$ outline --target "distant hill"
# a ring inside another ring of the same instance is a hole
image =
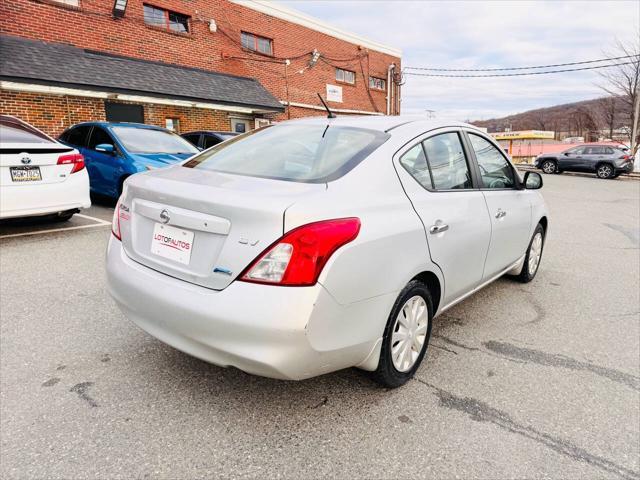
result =
[[[596,99],[564,104],[551,107],[531,110],[501,118],[485,120],[471,121],[474,125],[487,128],[489,132],[496,132],[508,130],[546,130],[555,131],[557,140],[570,136],[583,136],[588,141],[594,140],[603,135],[610,137],[616,136],[614,131],[629,125],[629,113],[626,106],[621,99],[614,97],[605,97]]]

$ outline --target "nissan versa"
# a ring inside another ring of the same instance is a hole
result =
[[[532,280],[538,270],[547,229],[547,210],[539,191],[543,180],[537,172],[527,172],[522,180],[502,150],[489,136],[469,125],[405,117],[352,117],[331,119],[317,118],[285,122],[230,139],[176,166],[129,177],[116,207],[107,254],[107,273],[110,292],[127,317],[156,338],[184,352],[220,366],[232,366],[254,374],[285,379],[302,379],[352,366],[371,371],[375,380],[388,387],[400,386],[413,376],[426,352],[434,317],[507,272],[525,283]]]

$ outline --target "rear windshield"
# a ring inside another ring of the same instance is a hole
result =
[[[259,129],[226,141],[200,154],[183,165],[189,168],[197,168],[226,173],[300,182],[321,183],[337,179],[347,173],[389,138],[388,133],[372,130],[339,126],[319,125],[282,124]]]
[[[5,143],[41,143],[48,144],[53,143],[52,140],[41,132],[27,124],[14,118],[5,116],[0,116],[0,142]]]
[[[178,135],[168,131],[144,128],[128,127],[115,126],[112,130],[128,152],[144,154],[159,153],[175,154],[184,153],[195,153],[200,151],[190,143]]]

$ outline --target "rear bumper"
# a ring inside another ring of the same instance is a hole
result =
[[[32,216],[45,215],[69,210],[87,208],[91,206],[89,191],[89,182],[86,169],[69,176],[65,181],[56,183],[30,185],[26,184],[4,185],[0,188],[0,219]]]
[[[620,167],[615,166],[615,172],[616,174],[627,173],[633,172],[634,168],[634,162],[630,162]]]
[[[352,318],[353,309],[339,305],[320,284],[310,287],[281,287],[235,282],[223,290],[216,291],[182,281],[155,271],[132,260],[125,253],[120,242],[112,236],[108,246],[106,264],[109,291],[124,314],[141,328],[161,341],[195,357],[223,367],[232,366],[252,374],[281,379],[298,380],[357,365],[364,361],[374,348],[377,338],[364,339],[349,333],[351,322],[366,322],[366,318]],[[350,313],[344,330],[322,328],[326,321],[345,316],[348,309]]]

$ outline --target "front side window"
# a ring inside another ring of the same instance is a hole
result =
[[[107,144],[114,145],[114,142],[110,135],[101,127],[94,127],[92,131],[90,139],[88,143],[87,147],[94,150],[97,145],[103,144]]]
[[[144,21],[147,25],[162,28],[181,33],[189,33],[189,17],[185,15],[159,8],[150,5],[144,4]]]
[[[226,173],[308,183],[323,183],[339,178],[352,169],[389,138],[389,134],[379,131],[357,128],[321,125],[306,125],[285,124],[254,130],[249,133],[227,140],[195,157],[183,166],[190,168],[197,168]]]
[[[386,88],[386,80],[381,78],[373,77],[369,77],[369,84],[370,88],[378,90],[385,90]]]
[[[514,171],[510,164],[502,154],[499,149],[487,140],[477,135],[469,133],[469,136],[476,158],[480,171],[481,178],[484,188],[514,188],[516,184]]]
[[[577,147],[567,151],[566,153],[573,155],[579,155],[584,153],[585,149],[584,147]]]
[[[437,135],[426,140],[423,143],[432,177],[433,188],[437,190],[455,190],[472,188],[472,182],[470,172],[460,138],[458,133],[451,132]]]
[[[257,52],[267,55],[273,55],[273,41],[268,38],[259,36],[249,33],[245,32],[241,32],[241,44],[243,48]]]
[[[116,126],[111,129],[127,151],[131,153],[165,153],[169,154],[190,153],[197,153],[198,149],[190,143],[178,135],[174,133],[163,130],[120,126]]]
[[[336,68],[335,75],[336,81],[352,84],[355,84],[355,72],[338,68]]]

